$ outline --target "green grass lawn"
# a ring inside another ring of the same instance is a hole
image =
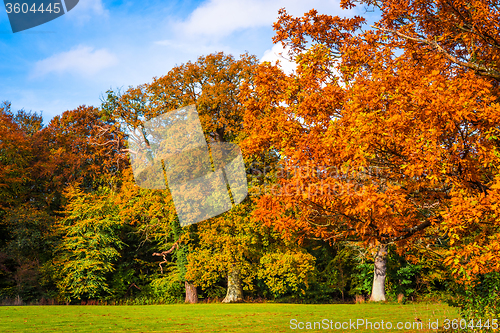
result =
[[[216,303],[189,305],[185,304],[167,305],[132,306],[0,306],[0,332],[178,332],[295,332],[299,331],[310,332],[324,332],[328,331],[345,332],[378,332],[383,331],[406,332],[433,332],[427,328],[430,318],[432,323],[438,321],[441,329],[445,318],[455,319],[459,317],[457,310],[443,304],[353,304],[315,305],[283,304],[273,303],[225,304]],[[394,328],[398,322],[415,322],[416,318],[422,321],[424,330],[410,329],[397,330],[365,329],[364,323],[355,329],[345,327],[349,321],[354,322],[358,320],[368,321],[375,325],[384,321],[384,328],[390,321]],[[341,325],[345,321],[344,328],[334,329],[337,321]],[[314,328],[314,322],[321,324],[322,329]],[[309,321],[311,329],[306,329]]]

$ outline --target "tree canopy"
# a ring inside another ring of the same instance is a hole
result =
[[[367,2],[380,9],[383,17],[371,29],[361,30],[364,18],[345,19],[319,14],[314,10],[296,19],[282,10],[276,26],[275,42],[281,42],[290,48],[290,55],[297,63],[296,72],[287,75],[275,66],[264,64],[256,71],[255,88],[246,90],[246,127],[251,134],[244,146],[253,153],[272,148],[280,151],[285,171],[279,181],[283,189],[278,196],[270,194],[263,196],[256,214],[263,220],[286,232],[295,232],[327,240],[359,240],[371,245],[397,244],[401,252],[414,242],[423,241],[430,244],[447,238],[451,246],[446,261],[457,266],[467,264],[474,273],[498,270],[498,221],[493,203],[497,201],[499,108],[494,63],[484,63],[471,53],[467,54],[474,35],[489,32],[482,27],[456,32],[457,27],[452,19],[458,15],[448,2],[417,4],[402,2]],[[430,21],[449,22],[443,29]],[[488,11],[496,13],[494,6],[484,8],[483,19]],[[494,42],[483,35],[482,46]],[[418,14],[423,8],[436,16]],[[484,51],[493,57],[495,46],[491,44],[491,51]],[[476,61],[487,67],[474,67]],[[487,29],[496,29],[497,21]],[[354,6],[345,1],[343,7]],[[442,48],[438,41],[446,41]],[[475,233],[478,237],[465,236]]]

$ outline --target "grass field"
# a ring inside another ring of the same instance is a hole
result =
[[[432,322],[439,321],[439,328],[443,328],[444,318],[454,319],[459,317],[456,309],[443,304],[356,304],[310,305],[268,303],[231,304],[214,303],[189,305],[185,304],[169,305],[125,306],[0,306],[0,332],[211,332],[324,332],[328,331],[343,332],[378,332],[382,331],[405,332],[433,332],[437,330],[428,329],[429,318]],[[400,330],[394,329],[398,322],[415,322],[416,318],[420,319],[424,329],[413,328]],[[357,319],[365,322],[356,329],[345,328],[349,321],[357,323]],[[383,319],[385,328],[391,322],[393,329],[376,329],[377,322],[380,326]],[[372,328],[366,329],[367,321],[371,322]],[[313,322],[319,322],[315,330]],[[340,328],[344,321],[344,329]]]

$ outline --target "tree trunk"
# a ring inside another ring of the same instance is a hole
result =
[[[374,275],[372,291],[370,301],[377,302],[386,300],[385,293],[386,268],[387,260],[387,245],[381,244],[379,248],[375,258],[374,269]]]
[[[185,281],[185,285],[186,293],[185,303],[189,303],[193,304],[198,302],[198,296],[196,288],[197,287],[187,281]]]
[[[226,296],[222,302],[225,303],[235,303],[243,301],[243,294],[240,275],[240,270],[233,264],[228,274],[228,283],[227,292]]]

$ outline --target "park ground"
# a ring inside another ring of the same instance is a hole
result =
[[[212,303],[210,304],[190,304],[122,306],[0,306],[0,332],[170,332],[295,332],[299,331],[308,332],[381,332],[437,332],[429,327],[429,323],[438,323],[440,330],[448,320],[460,318],[457,309],[441,303],[419,303],[411,304],[383,303],[311,305],[272,303],[228,304]],[[400,330],[394,329],[398,322],[414,328]],[[384,328],[391,322],[393,329],[375,329],[383,323]],[[361,323],[353,330],[354,321]],[[421,329],[414,323],[422,323]],[[351,320],[350,328],[344,329]]]

